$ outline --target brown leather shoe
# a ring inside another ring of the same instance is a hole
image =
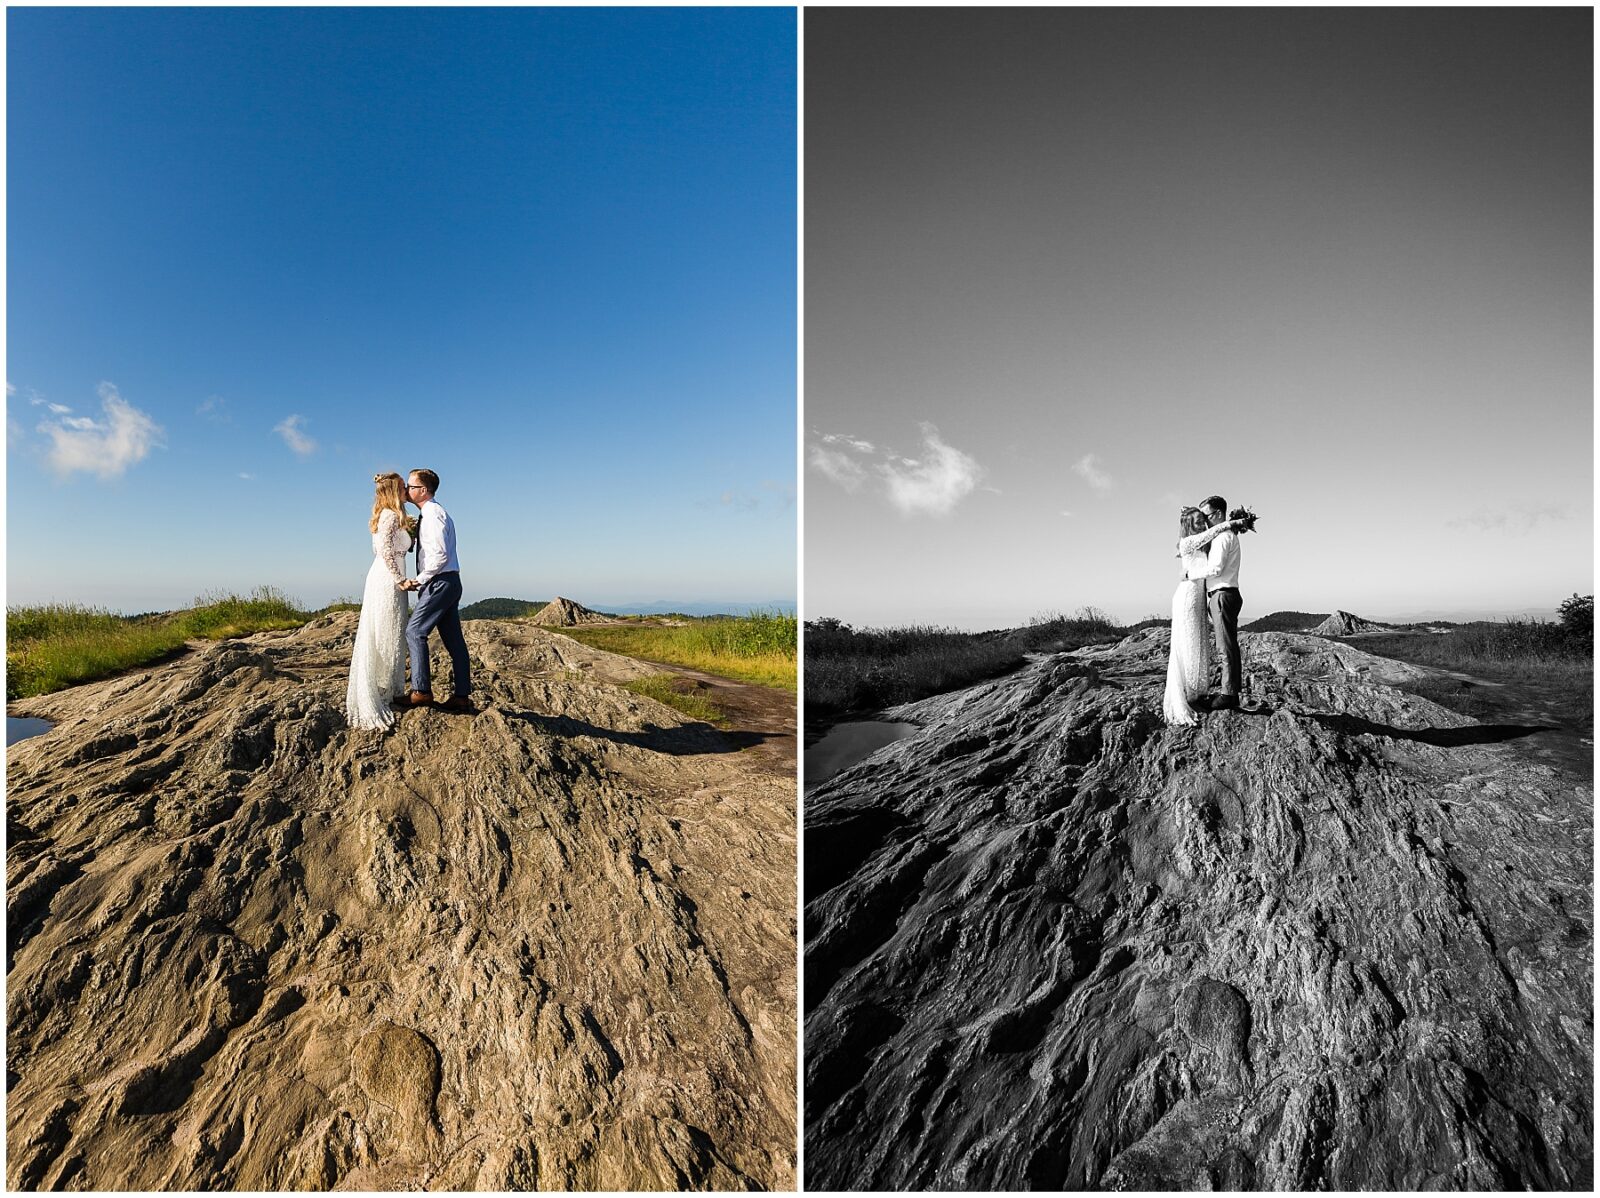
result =
[[[441,710],[457,713],[476,714],[476,709],[468,697],[464,695],[453,695],[438,705]]]
[[[403,709],[435,705],[435,701],[432,693],[412,690],[406,695],[396,699],[394,706]]]

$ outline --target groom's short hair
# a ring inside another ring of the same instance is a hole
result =
[[[437,493],[439,485],[439,476],[431,470],[424,468],[410,471],[428,490],[432,494]]]
[[[1201,507],[1208,509],[1215,509],[1226,513],[1227,509],[1226,501],[1220,496],[1213,495],[1202,502]]]

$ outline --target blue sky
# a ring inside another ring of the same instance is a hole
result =
[[[366,523],[375,471],[431,466],[457,525],[466,597],[569,595],[586,603],[794,601],[795,591],[796,18],[788,9],[34,9],[8,10],[7,603],[72,600],[132,611],[182,606],[201,591],[277,585],[311,606],[358,593],[371,557]]]

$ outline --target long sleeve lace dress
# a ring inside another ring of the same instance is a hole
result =
[[[380,729],[389,727],[397,717],[389,704],[404,690],[406,666],[404,633],[408,615],[407,594],[396,585],[405,579],[404,562],[411,538],[396,512],[380,512],[378,529],[372,536],[374,560],[366,579],[353,652],[346,702],[347,721],[352,728]]]
[[[1208,691],[1210,670],[1210,643],[1206,607],[1206,584],[1203,577],[1189,577],[1207,572],[1208,560],[1203,548],[1230,526],[1225,522],[1179,541],[1178,548],[1185,576],[1179,583],[1173,597],[1171,641],[1167,679],[1163,702],[1163,716],[1170,725],[1190,725],[1198,721],[1191,703]]]

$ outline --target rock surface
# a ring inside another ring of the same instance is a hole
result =
[[[733,738],[611,684],[653,669],[517,622],[467,623],[479,715],[409,710],[390,734],[347,730],[340,712],[356,617],[344,612],[298,630],[203,646],[159,667],[12,706],[57,721],[53,731],[11,747],[8,778],[8,1182],[12,1188],[177,1189],[791,1188],[794,1183],[794,777]]]
[[[1011,676],[886,712],[922,728],[814,789],[806,800],[806,1178],[818,1189],[1590,1189],[1592,1177],[1592,790],[1589,779],[1530,762],[1507,742],[1527,729],[1482,726],[1394,687],[1420,671],[1311,636],[1262,632],[1242,638],[1250,690],[1270,711],[1209,713],[1196,728],[1167,728],[1159,717],[1169,632],[1151,628],[1108,648],[1040,658]]]
[[[1393,629],[1363,619],[1348,612],[1336,611],[1320,624],[1309,630],[1313,635],[1332,636],[1347,636],[1372,633],[1393,632]]]
[[[585,624],[609,622],[609,618],[591,610],[571,600],[558,596],[528,619],[535,625],[570,627]]]

